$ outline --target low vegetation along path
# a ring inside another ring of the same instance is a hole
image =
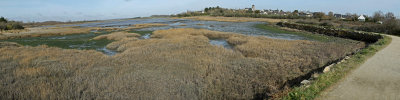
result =
[[[390,36],[392,39],[392,43],[382,50],[378,52],[357,69],[356,69],[343,80],[333,87],[324,93],[323,92],[320,99],[327,100],[400,100],[400,37]]]

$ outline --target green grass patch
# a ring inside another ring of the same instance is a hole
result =
[[[263,29],[270,32],[274,33],[287,34],[291,34],[301,36],[306,38],[312,40],[323,42],[327,42],[334,41],[336,37],[329,36],[317,34],[315,34],[300,32],[289,31],[285,30],[279,28],[281,27],[274,26],[267,24],[256,24],[254,27],[261,29]]]
[[[1,40],[2,41],[14,42],[18,43],[22,45],[28,46],[32,46],[47,45],[53,47],[57,47],[65,49],[78,49],[85,50],[102,48],[114,41],[105,39],[99,40],[92,40],[92,38],[93,38],[100,35],[109,34],[108,32],[102,32],[100,33],[95,33],[75,34],[69,35],[57,36],[41,37],[21,38],[17,39]]]
[[[346,76],[346,74],[356,68],[362,64],[370,57],[371,57],[377,52],[387,46],[391,42],[391,38],[387,36],[384,36],[384,38],[370,45],[366,48],[362,50],[354,55],[352,55],[350,59],[342,63],[333,66],[334,70],[330,72],[322,74],[311,84],[308,88],[304,86],[296,87],[290,92],[289,91],[288,95],[282,98],[284,100],[310,100],[314,99],[320,95],[320,93],[329,87],[336,83],[341,79]]]

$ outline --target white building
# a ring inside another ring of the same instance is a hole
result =
[[[256,9],[255,10],[255,5],[251,5],[253,6],[250,8],[245,8],[245,10],[250,11],[255,11]]]
[[[304,17],[313,17],[313,13],[306,11],[308,12],[301,12],[300,11],[299,16]]]
[[[359,22],[360,21],[365,22],[366,18],[365,19],[364,15],[360,15],[362,16],[358,17]]]

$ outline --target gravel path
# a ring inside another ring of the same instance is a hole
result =
[[[372,57],[367,60],[363,65],[356,69],[340,82],[336,85],[327,90],[326,92],[322,93],[321,100],[400,100],[400,37],[390,36],[392,39],[392,43],[385,48],[378,52]]]

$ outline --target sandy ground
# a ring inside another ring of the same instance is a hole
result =
[[[392,43],[382,50],[378,52],[357,69],[356,69],[339,83],[326,91],[326,92],[322,93],[321,100],[400,100],[400,37],[390,36],[392,39]]]

